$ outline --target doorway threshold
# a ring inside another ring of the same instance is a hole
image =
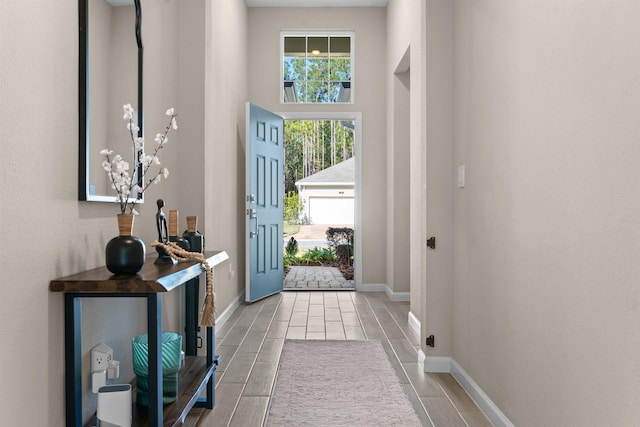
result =
[[[346,280],[339,269],[335,267],[321,266],[290,266],[284,281],[284,290],[319,291],[355,290],[355,286],[353,280]]]

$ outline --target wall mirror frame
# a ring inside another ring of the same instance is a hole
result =
[[[125,59],[121,62],[133,64],[132,80],[131,85],[137,84],[137,91],[133,89],[137,96],[137,100],[116,100],[120,107],[127,102],[131,103],[136,111],[134,119],[139,127],[138,136],[142,137],[144,133],[143,96],[143,49],[141,33],[142,17],[140,0],[78,0],[79,32],[79,155],[78,196],[80,201],[116,202],[115,190],[105,184],[96,188],[96,179],[102,179],[106,184],[107,174],[100,165],[103,159],[99,154],[100,150],[106,147],[101,144],[107,137],[99,134],[100,138],[96,138],[96,131],[106,131],[107,126],[98,122],[98,113],[102,114],[109,109],[109,103],[94,105],[99,97],[91,92],[101,78],[111,77],[120,81],[129,74],[121,75],[111,70],[102,70],[91,61],[92,57],[91,47],[95,44],[91,39],[92,35],[90,22],[96,23],[95,19],[102,19],[100,15],[95,15],[100,2],[108,2],[108,7],[132,6],[122,11],[127,14],[127,20],[135,18],[135,26],[130,28],[135,31],[113,31],[112,37],[106,36],[110,40],[116,36],[124,39],[128,45],[130,39],[132,51],[136,51],[137,58]],[[138,162],[139,153],[132,153],[132,145],[128,145],[126,153],[118,149],[113,150],[125,158],[129,152],[133,154],[133,167],[137,167],[136,176],[138,184],[142,184],[143,180],[142,166]],[[120,120],[119,126],[126,130],[121,114],[121,109],[113,113],[118,113]],[[142,202],[142,194],[131,193],[138,203]],[[130,8],[134,11],[135,17],[128,17]],[[111,47],[111,51],[118,53],[120,49]],[[97,37],[99,32],[97,27],[93,36]],[[106,24],[104,28],[112,28]],[[96,57],[98,52],[92,52]]]

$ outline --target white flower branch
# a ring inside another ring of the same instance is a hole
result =
[[[168,141],[168,135],[171,129],[178,129],[175,112],[173,108],[168,109],[166,113],[170,118],[164,133],[158,133],[155,138],[157,145],[151,155],[144,154],[144,138],[134,135],[139,131],[139,127],[133,122],[134,110],[130,104],[124,104],[123,109],[123,119],[127,121],[127,128],[130,134],[132,145],[132,156],[135,160],[135,154],[138,153],[137,165],[132,176],[128,172],[130,165],[119,154],[113,157],[113,150],[105,148],[99,153],[107,158],[102,164],[112,183],[112,188],[116,190],[116,200],[120,205],[121,213],[126,213],[128,208],[130,213],[137,214],[134,208],[137,200],[128,198],[134,190],[141,196],[151,184],[159,183],[162,178],[167,179],[170,174],[166,167],[160,168],[152,177],[145,180],[142,187],[138,183],[138,175],[142,169],[142,176],[146,177],[153,165],[160,166],[161,162],[158,157],[158,153]]]

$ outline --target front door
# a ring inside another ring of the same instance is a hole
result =
[[[245,211],[246,221],[246,285],[245,298],[247,302],[252,302],[281,291],[283,287],[283,193],[284,189],[283,154],[284,121],[282,117],[247,102],[246,115],[246,140],[247,144],[246,171],[246,207]]]

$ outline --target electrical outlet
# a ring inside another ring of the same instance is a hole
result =
[[[104,343],[101,343],[92,348],[91,353],[91,372],[100,371],[105,371],[111,366],[113,359],[113,350]]]

